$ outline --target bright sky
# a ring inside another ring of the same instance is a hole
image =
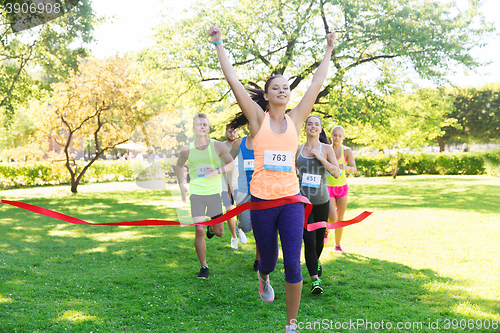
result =
[[[156,0],[125,1],[121,0],[94,0],[94,9],[98,15],[115,16],[113,22],[104,24],[97,29],[95,34],[98,42],[92,46],[94,56],[100,58],[139,49],[148,46],[151,42],[148,38],[152,31],[162,20],[157,15],[168,6],[180,14],[183,9],[187,9],[197,0],[168,0],[164,1]],[[481,49],[475,50],[471,53],[482,61],[491,61],[490,65],[479,68],[476,73],[468,73],[470,75],[458,74],[450,78],[453,83],[460,86],[468,85],[480,86],[486,83],[500,81],[500,36],[489,41],[489,45]],[[482,10],[488,21],[494,21],[497,29],[500,33],[500,0],[483,0]],[[465,1],[459,0],[459,3]]]

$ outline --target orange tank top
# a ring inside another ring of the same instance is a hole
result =
[[[298,144],[298,136],[292,119],[287,115],[285,115],[286,125],[286,129],[284,133],[278,135],[271,130],[270,115],[266,113],[261,127],[253,140],[255,161],[254,173],[250,185],[250,191],[252,195],[260,199],[269,200],[280,198],[288,196],[297,195],[300,191],[295,169],[295,156]]]

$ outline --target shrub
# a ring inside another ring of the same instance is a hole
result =
[[[492,151],[465,153],[441,153],[437,154],[415,153],[405,153],[400,156],[400,167],[397,175],[441,174],[446,175],[478,175],[486,173],[500,178],[500,150]],[[82,183],[101,181],[141,179],[155,179],[162,178],[165,173],[169,182],[175,182],[176,178],[172,166],[176,164],[176,159],[163,159],[153,164],[143,161],[120,161],[116,160],[110,161],[98,160],[91,165],[80,182]],[[70,175],[63,162],[27,162],[25,163],[0,163],[0,188],[53,184],[70,184]],[[358,176],[371,177],[391,175],[391,163],[390,156],[382,154],[367,156],[355,156],[358,172]],[[81,168],[85,166],[85,162],[77,162]]]
[[[483,154],[486,163],[486,167],[487,173],[492,175],[496,177],[500,177],[500,150],[491,150],[493,151],[488,151],[484,153]]]
[[[500,166],[500,152],[476,152],[474,153],[404,153],[401,157],[398,175],[413,174],[413,175],[428,174],[457,175],[478,175],[483,174],[492,167],[486,167],[486,161],[491,160],[490,164]],[[367,177],[378,176],[386,176],[391,175],[391,163],[389,155],[380,154],[368,156],[355,156],[356,163],[359,175]]]
[[[382,154],[367,156],[355,156],[356,165],[359,174],[366,177],[370,177],[386,175],[390,172],[390,161],[389,156]]]
[[[0,188],[53,184],[51,185],[62,184],[69,184],[71,178],[64,162],[28,162],[26,163],[0,163]],[[104,161],[98,160],[91,165],[82,178],[81,183],[85,183],[97,181],[135,179],[138,174],[148,166],[148,162],[142,162],[136,161],[132,162],[124,161]],[[85,162],[77,162],[80,171],[84,166]]]

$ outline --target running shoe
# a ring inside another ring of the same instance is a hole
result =
[[[260,276],[260,272],[257,272],[259,280],[259,292],[261,297],[264,301],[269,303],[273,301],[274,299],[274,291],[271,285],[270,284],[270,280],[268,276],[268,280],[264,282]]]
[[[237,228],[237,234],[239,238],[239,240],[242,244],[246,244],[247,242],[247,238],[244,232],[238,227]]]
[[[253,265],[255,273],[256,272],[258,271],[258,260],[255,260]]]
[[[198,276],[199,278],[204,279],[208,279],[209,273],[209,268],[207,266],[203,266],[200,270]]]
[[[296,326],[294,325],[290,325],[288,326],[287,324],[286,329],[286,333],[300,333],[296,330]]]
[[[318,277],[316,280],[315,278],[312,282],[311,292],[314,294],[319,294],[323,293],[323,289],[321,283],[321,281]]]
[[[325,233],[324,240],[324,244],[327,244],[329,239],[329,230],[326,230]]]
[[[238,249],[238,238],[232,238],[231,241],[231,248],[236,249]]]
[[[210,226],[207,226],[206,233],[207,238],[209,239],[213,238],[215,234],[210,230]]]
[[[344,253],[344,252],[341,247],[340,244],[336,244],[338,245],[335,245],[335,252],[340,253]]]
[[[322,266],[318,258],[318,277],[321,277],[322,275]]]

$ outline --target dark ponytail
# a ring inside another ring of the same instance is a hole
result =
[[[237,113],[227,125],[229,128],[236,129],[249,123],[247,118],[245,116],[242,111],[241,111]]]
[[[265,91],[261,89],[258,89],[245,86],[245,88],[249,94],[252,100],[258,104],[264,111],[267,111],[269,107],[269,103],[264,98]]]
[[[325,131],[324,131],[323,127],[322,130],[319,136],[319,141],[322,143],[327,144],[329,145],[330,143]]]

